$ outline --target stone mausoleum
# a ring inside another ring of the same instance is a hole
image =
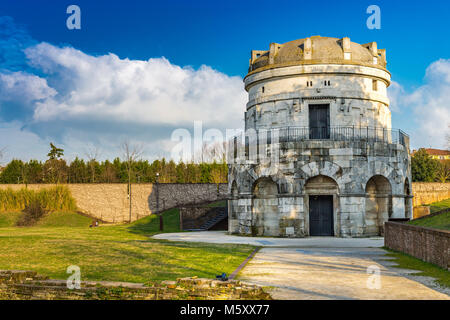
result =
[[[341,39],[328,37],[313,36],[281,44],[271,43],[268,51],[251,50],[249,71],[244,81],[249,97],[245,113],[245,134],[234,138],[229,156],[229,233],[259,236],[303,237],[310,236],[360,237],[382,235],[384,222],[393,218],[408,218],[412,217],[411,174],[408,136],[400,130],[392,129],[387,91],[391,76],[387,69],[386,50],[377,48],[377,43],[358,44],[345,37]]]

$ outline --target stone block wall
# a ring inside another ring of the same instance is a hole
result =
[[[385,246],[391,249],[405,253],[427,262],[435,264],[445,269],[450,270],[450,231],[427,228],[395,222],[385,222]]]
[[[227,184],[158,184],[157,188],[155,184],[132,184],[131,192],[132,208],[131,221],[133,221],[156,212],[172,208],[190,204],[196,204],[215,201],[222,200],[227,198]],[[66,184],[75,200],[80,211],[93,217],[106,222],[117,223],[126,222],[130,221],[129,209],[128,184]],[[18,184],[0,184],[0,188],[11,188],[15,190],[25,187],[24,185]],[[47,188],[54,185],[38,184],[31,184],[26,187],[35,190],[43,188]],[[157,193],[159,201],[157,209]]]
[[[435,202],[436,202],[450,198],[450,183],[432,183],[418,182],[414,182],[412,185],[413,197],[414,195],[413,202],[414,207]]]
[[[244,152],[239,152],[234,162],[229,163],[229,192],[232,196],[229,205],[229,233],[299,237],[309,236],[309,195],[333,195],[334,236],[342,237],[358,237],[382,234],[382,224],[390,218],[409,218],[413,215],[410,203],[410,195],[406,193],[405,186],[409,187],[411,178],[409,150],[403,145],[380,142],[319,140],[307,140],[302,141],[273,143],[270,150],[276,157],[265,159],[267,163],[254,161]],[[376,183],[375,198],[384,198],[386,202],[382,209],[378,209],[376,221],[365,215],[367,208],[372,205],[366,201],[369,197],[367,187],[372,178],[381,176],[385,185]],[[275,191],[269,193],[270,196],[256,194],[256,186],[267,179],[275,185]],[[326,176],[330,181],[320,183],[314,187],[312,179]]]
[[[413,208],[413,219],[415,219],[420,218],[425,216],[430,215],[430,207],[428,206],[418,206]]]
[[[177,300],[181,299],[192,300],[226,300],[230,299],[261,300],[271,299],[270,295],[264,291],[262,287],[243,283],[235,280],[223,281],[198,278],[180,278],[175,281],[166,281],[151,283],[147,285],[139,283],[81,281],[81,289],[68,289],[65,280],[50,280],[31,271],[15,271],[1,270],[0,275],[0,300],[34,300],[38,299],[47,300],[160,300]]]

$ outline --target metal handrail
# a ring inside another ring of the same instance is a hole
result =
[[[260,129],[246,132],[246,145],[257,137],[258,141],[264,140],[268,145],[275,139],[280,142],[293,142],[313,140],[349,141],[382,142],[396,144],[401,144],[409,149],[409,136],[401,130],[397,129],[391,129],[376,127],[344,126],[324,127],[298,127],[291,126],[287,127],[283,127],[267,129]]]

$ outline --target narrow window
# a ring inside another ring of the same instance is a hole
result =
[[[264,85],[262,88],[262,93],[266,92],[265,91]]]
[[[372,87],[373,91],[377,91],[378,89],[378,85],[377,80],[372,80]]]
[[[330,81],[328,81],[328,86],[330,86]]]

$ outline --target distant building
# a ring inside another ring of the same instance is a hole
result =
[[[436,160],[442,160],[440,161],[446,160],[450,160],[450,152],[449,150],[445,150],[429,148],[424,148],[424,149],[430,157]],[[412,154],[414,157],[414,154],[419,150],[413,150]]]

